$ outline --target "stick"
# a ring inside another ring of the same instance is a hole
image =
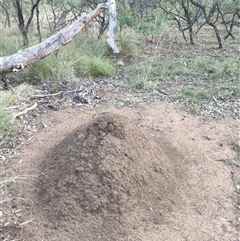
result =
[[[64,91],[63,91],[56,93],[52,94],[36,95],[31,96],[29,99],[30,100],[41,98],[54,97],[59,96],[66,93],[66,94],[71,93],[76,93],[81,92],[84,90],[82,89],[80,90]]]
[[[14,119],[15,119],[20,116],[25,114],[37,107],[37,103],[34,104],[34,105],[28,108],[21,112],[17,113],[14,117]]]

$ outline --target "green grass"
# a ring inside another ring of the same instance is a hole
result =
[[[21,107],[21,101],[25,99],[32,93],[33,93],[33,89],[30,85],[22,84],[17,87],[14,91],[0,91],[0,146],[3,147],[3,146],[16,138],[18,134],[20,129],[20,125],[13,119],[14,114],[18,108],[14,108],[20,105]]]
[[[100,57],[102,57],[107,53],[109,49],[108,45],[104,42],[91,36],[92,35],[81,34],[81,33],[68,45],[66,45],[70,48],[74,50],[76,56],[87,55],[92,55]]]
[[[0,146],[3,146],[8,142],[16,135],[18,130],[18,126],[13,121],[13,114],[11,109],[8,109],[12,102],[13,103],[15,99],[15,97],[12,93],[8,91],[7,93],[1,92],[0,95]]]
[[[20,83],[26,82],[34,84],[41,80],[48,81],[64,80],[70,81],[76,77],[89,76],[96,76],[100,75],[109,76],[113,75],[115,72],[115,66],[105,57],[108,53],[109,49],[108,45],[104,42],[100,40],[94,38],[90,35],[83,34],[80,33],[71,43],[67,45],[43,59],[29,66],[21,72],[16,74],[10,74],[11,78],[12,79]],[[14,40],[1,41],[1,46],[5,51],[0,55],[6,55],[17,52]]]
[[[74,70],[74,75],[77,77],[88,76],[86,77],[93,76],[112,76],[116,71],[115,67],[105,56],[108,52],[109,48],[106,43],[102,42],[101,40],[95,39],[85,35],[79,35],[69,46],[74,52],[71,56],[74,60],[73,68]]]
[[[203,87],[186,87],[183,91],[183,92],[176,97],[179,99],[184,99],[188,101],[189,102],[196,104],[203,100],[207,100],[211,98],[211,93],[207,92]]]
[[[178,99],[186,100],[191,103],[196,104],[203,102],[207,103],[207,102],[215,100],[227,102],[228,101],[232,101],[240,98],[240,92],[239,83],[237,79],[234,81],[232,80],[227,82],[223,80],[221,81],[210,82],[202,81],[196,84],[198,86],[188,86],[184,87],[181,93],[175,96]]]
[[[166,78],[176,79],[176,77],[183,77],[189,76],[195,78],[199,80],[214,80],[225,79],[227,80],[236,76],[237,70],[237,64],[231,59],[227,59],[223,61],[220,61],[213,58],[203,57],[192,58],[194,59],[178,58],[169,58],[171,59],[163,58],[147,59],[142,62],[133,64],[127,68],[128,75],[125,75],[126,80],[130,79],[135,79],[137,78],[142,80],[145,78],[145,74],[148,72],[148,80],[154,81],[158,80],[165,81]],[[146,71],[150,68],[150,72]]]
[[[177,98],[186,100],[193,103],[198,103],[202,101],[208,101],[214,98],[226,101],[233,99],[240,98],[240,93],[239,82],[237,79],[237,63],[232,59],[226,59],[222,61],[208,57],[198,57],[190,59],[182,58],[158,58],[152,57],[126,67],[124,74],[124,78],[117,83],[119,85],[126,88],[130,88],[132,87],[153,89],[157,86],[156,82],[164,82],[168,81],[173,83],[177,80],[182,82],[181,85],[185,86],[182,92],[177,97]],[[192,86],[188,86],[190,82]]]
[[[132,39],[125,35],[121,35],[118,37],[120,48],[121,46],[121,54],[125,55],[129,55],[133,57],[137,57],[137,56],[139,53],[139,49],[137,45]]]
[[[81,56],[77,61],[75,64],[74,68],[75,72],[74,72],[77,77],[88,76],[112,76],[115,72],[116,70],[114,66],[111,62],[107,60],[103,60],[102,58],[94,56]]]

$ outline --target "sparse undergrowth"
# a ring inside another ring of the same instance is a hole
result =
[[[168,58],[161,58],[153,57],[147,58],[138,63],[135,63],[125,68],[122,74],[122,78],[119,78],[117,84],[124,88],[130,88],[145,89],[148,91],[158,91],[166,86],[170,89],[166,90],[171,98],[178,101],[182,101],[191,105],[191,109],[196,113],[200,113],[199,106],[206,106],[210,103],[213,102],[220,107],[222,105],[227,105],[227,103],[233,103],[235,107],[231,107],[236,115],[239,112],[238,107],[239,109],[240,92],[238,74],[238,69],[236,60],[229,58],[222,60],[216,58],[205,56],[199,56],[192,58],[180,58],[176,57]]]
[[[25,101],[28,96],[32,93],[33,93],[33,86],[30,86],[26,84],[22,84],[13,90],[3,91],[0,92],[1,96],[0,97],[0,146],[2,147],[10,143],[16,139],[21,127],[18,123],[14,118],[14,114],[16,114],[16,108],[17,110],[21,101]]]

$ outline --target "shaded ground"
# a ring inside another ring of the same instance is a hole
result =
[[[230,143],[239,130],[239,121],[229,118],[205,121],[182,110],[179,105],[162,101],[153,103],[141,104],[137,107],[128,107],[116,108],[110,104],[103,106],[98,110],[90,110],[86,108],[65,109],[57,112],[51,111],[48,115],[49,125],[38,134],[34,136],[24,150],[21,162],[14,170],[25,174],[34,176],[33,184],[35,188],[20,185],[20,193],[28,203],[15,200],[13,206],[14,210],[25,207],[21,217],[22,222],[30,220],[28,224],[22,226],[18,236],[25,240],[176,240],[239,240],[239,235],[237,229],[237,195],[233,178],[237,179],[238,169],[236,165],[230,166],[225,163],[237,160],[236,153],[232,149]]]

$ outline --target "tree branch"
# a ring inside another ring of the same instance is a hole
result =
[[[4,74],[12,72],[17,72],[22,70],[29,65],[39,60],[44,58],[65,45],[72,41],[75,36],[91,21],[97,16],[108,8],[107,4],[102,3],[98,5],[96,9],[91,12],[87,15],[81,17],[66,29],[62,30],[50,37],[44,41],[34,46],[24,49],[19,50],[18,52],[10,56],[0,57],[0,74]]]

